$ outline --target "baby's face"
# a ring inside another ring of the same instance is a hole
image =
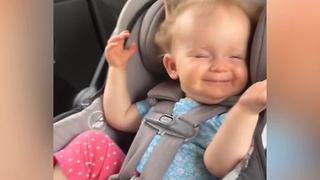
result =
[[[246,55],[250,29],[250,22],[246,15],[237,7],[226,7],[221,5],[216,7],[205,15],[199,15],[191,9],[178,18],[173,31],[174,37],[171,56],[175,64],[176,72],[181,84],[181,88],[185,92],[187,97],[191,98],[201,103],[212,104],[218,103],[229,97],[240,93],[245,87],[247,82],[248,76],[246,61]]]

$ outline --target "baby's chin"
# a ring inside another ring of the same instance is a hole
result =
[[[198,103],[211,105],[218,104],[222,102],[227,98],[225,97],[216,97],[212,98],[214,97],[197,96],[186,96],[189,98],[198,102]]]
[[[201,101],[201,103],[199,100],[200,103],[205,104],[211,105],[218,104],[224,101],[226,98],[218,98],[220,99],[216,98],[218,99],[206,99]]]

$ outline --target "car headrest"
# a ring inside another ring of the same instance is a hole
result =
[[[163,1],[161,0],[155,2],[148,10],[145,15],[142,22],[140,31],[139,36],[139,40],[138,44],[142,62],[148,72],[149,72],[153,75],[162,79],[169,78],[163,66],[162,62],[162,58],[159,47],[155,44],[154,39],[155,34],[159,28],[160,24],[164,19],[164,8]],[[266,26],[266,21],[265,8],[261,13],[259,20],[256,26],[251,45],[250,54],[250,65],[249,63],[251,83],[262,80],[266,78],[266,37],[265,32]]]
[[[155,34],[159,28],[160,24],[164,20],[165,16],[164,7],[163,1],[157,1],[149,8],[144,17],[141,26],[139,38],[139,48],[142,60],[142,62],[147,70],[148,71],[157,77],[164,78],[168,78],[168,76],[162,63],[162,59],[161,52],[158,46],[155,44],[154,39]]]
[[[251,83],[253,83],[266,79],[266,28],[266,8],[264,8],[261,13],[257,24],[255,30],[253,38],[251,45],[250,66],[250,73]]]

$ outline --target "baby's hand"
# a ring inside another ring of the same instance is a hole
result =
[[[267,86],[267,80],[263,80],[265,81],[261,81],[254,84],[249,87],[240,98],[238,103],[239,107],[246,112],[256,114],[258,114],[266,108],[267,100],[267,90],[266,92]]]
[[[127,64],[129,60],[135,52],[137,48],[137,47],[136,43],[132,43],[129,48],[130,49],[124,49],[124,43],[125,39],[129,37],[130,35],[129,31],[125,30],[118,35],[111,37],[108,41],[108,43],[105,49],[105,56],[110,67],[111,66],[119,68],[126,68]]]

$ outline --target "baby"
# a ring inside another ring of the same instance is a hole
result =
[[[170,78],[179,82],[185,97],[176,102],[173,109],[173,116],[180,116],[204,104],[218,104],[230,97],[237,95],[241,95],[238,101],[228,112],[215,116],[200,124],[198,134],[180,147],[162,179],[213,179],[225,176],[247,153],[252,141],[252,136],[258,120],[258,114],[266,108],[266,80],[254,84],[245,90],[248,83],[248,45],[252,20],[254,16],[250,13],[253,9],[247,9],[243,1],[231,0],[189,0],[180,2],[176,8],[169,8],[170,12],[166,14],[166,18],[156,35],[156,42],[163,51],[163,64]],[[141,118],[151,109],[146,100],[135,103],[131,101],[128,91],[127,82],[127,65],[130,59],[137,49],[137,45],[133,42],[128,49],[124,49],[124,41],[131,35],[127,30],[109,39],[105,52],[109,66],[107,79],[103,99],[103,105],[108,124],[116,129],[127,132],[137,132],[141,123]],[[79,179],[83,178],[94,179],[105,179],[118,171],[124,158],[124,154],[120,149],[109,137],[98,131],[88,131],[79,135],[62,150],[55,154],[55,162],[59,165],[55,167],[54,179]],[[161,135],[156,135],[143,155],[136,168],[136,177],[143,171],[144,166],[156,144],[161,139]]]
[[[232,96],[240,94],[248,83],[247,55],[251,24],[250,17],[239,1],[225,0],[196,0],[181,3],[164,22],[156,36],[156,41],[164,52],[163,64],[170,78],[174,80],[179,80],[180,86],[186,97],[177,102],[173,110],[173,115],[180,115],[187,112],[177,112],[183,109],[190,110],[202,104],[217,104]],[[246,154],[251,144],[254,130],[257,123],[259,113],[265,109],[266,103],[266,80],[253,85],[246,90],[239,100],[228,113],[213,117],[201,125],[199,135],[189,142],[182,145],[165,175],[164,179],[171,177],[179,179],[211,179],[215,176],[222,177],[234,167]],[[104,96],[104,106],[108,124],[117,129],[129,132],[136,132],[141,122],[141,118],[149,107],[144,100],[135,104],[131,102],[127,88],[127,75],[126,68],[131,56],[135,53],[137,46],[133,42],[128,50],[123,47],[124,41],[130,34],[127,30],[111,38],[105,52],[109,64],[109,68]],[[137,167],[138,172],[142,172],[145,160],[150,155],[146,152]],[[149,148],[153,148],[157,142],[152,142]],[[178,169],[182,169],[184,173],[179,173]]]

